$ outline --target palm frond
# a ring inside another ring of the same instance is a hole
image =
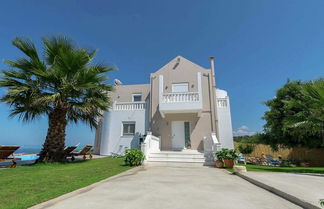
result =
[[[37,59],[39,60],[38,54],[36,48],[34,44],[31,40],[26,38],[16,37],[12,42],[12,44],[22,51],[25,54],[31,59]]]
[[[71,39],[66,36],[56,36],[58,37],[44,38],[43,37],[44,51],[44,56],[46,60],[49,65],[53,65],[57,56],[63,53],[68,51],[72,51],[75,47],[75,45]]]

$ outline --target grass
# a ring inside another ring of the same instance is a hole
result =
[[[253,171],[272,172],[280,172],[297,173],[315,173],[324,174],[324,167],[277,167],[271,166],[255,165],[251,165],[237,164],[240,165],[246,166],[248,172],[249,171]]]
[[[18,166],[17,168],[7,169],[0,169],[0,209],[18,209],[27,208],[31,206],[45,201],[94,183],[132,168],[128,166],[124,166],[123,158],[108,158],[95,159],[70,163],[39,164],[27,166]]]
[[[232,173],[234,172],[234,169],[232,168],[225,168],[226,170]]]

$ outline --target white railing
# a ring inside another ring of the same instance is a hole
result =
[[[225,98],[217,98],[217,106],[220,107],[224,108],[228,106],[227,101],[227,99]]]
[[[221,149],[221,144],[218,140],[216,136],[216,133],[211,133],[211,135],[210,137],[206,137],[206,135],[203,139],[204,151],[205,162],[205,165],[214,165],[215,160],[215,153]]]
[[[144,141],[141,145],[141,149],[145,156],[146,160],[148,160],[149,156],[150,153],[155,152],[159,152],[160,150],[160,138],[155,136],[153,136],[151,132],[147,132],[147,135]]]
[[[221,144],[217,138],[216,133],[211,133],[212,145],[212,147],[213,153],[214,151],[216,154],[217,150],[218,152],[221,146]]]
[[[113,105],[113,110],[144,110],[146,107],[146,103],[144,102],[115,102]]]
[[[198,102],[200,100],[198,92],[181,92],[177,93],[163,93],[162,98],[162,102],[164,103],[168,103],[185,102]]]

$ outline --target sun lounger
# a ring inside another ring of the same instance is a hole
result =
[[[4,146],[0,145],[0,162],[3,161],[12,161],[12,165],[11,163],[10,168],[12,168],[16,167],[16,162],[14,161],[21,160],[20,158],[16,158],[13,156],[13,154],[16,150],[20,148],[20,146]],[[11,156],[12,154],[12,157],[9,156]]]
[[[274,158],[270,155],[266,155],[266,159],[269,166],[279,166],[280,165],[280,161],[273,159]]]
[[[65,148],[64,151],[68,157],[77,147],[78,146],[76,146],[69,146]]]
[[[65,147],[64,152],[66,157],[72,156],[72,152],[79,146],[77,145],[72,145],[74,146],[69,146]],[[38,153],[37,156],[40,156],[40,153]],[[38,159],[34,162],[36,163],[38,160]]]
[[[85,160],[87,155],[89,155],[89,158],[92,159],[92,155],[90,151],[93,146],[91,145],[86,145],[81,151],[77,152],[71,152],[69,156],[73,157],[70,159],[73,161],[75,160],[75,156],[79,156],[82,155],[84,160]]]
[[[111,152],[111,156],[113,157],[117,157],[115,158],[119,157],[123,157],[125,155],[125,151],[129,148],[127,147],[122,146],[124,145],[120,145],[118,151],[116,152]]]
[[[244,163],[246,166],[246,158],[242,155],[240,155],[237,161],[239,162],[237,163]]]

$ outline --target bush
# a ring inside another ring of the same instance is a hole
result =
[[[254,145],[252,144],[241,144],[238,146],[238,150],[243,154],[251,154],[254,150]]]
[[[137,166],[141,165],[143,160],[144,160],[144,155],[142,151],[137,149],[129,149],[125,151],[125,164],[128,165],[133,166]]]

